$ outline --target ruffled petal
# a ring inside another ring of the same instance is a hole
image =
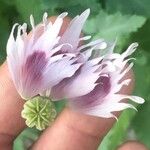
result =
[[[101,117],[108,118],[113,117],[117,119],[117,117],[112,113],[114,112],[123,110],[127,108],[131,108],[136,110],[136,109],[133,105],[122,102],[122,100],[127,99],[129,99],[135,102],[140,104],[144,103],[144,99],[140,97],[136,96],[133,96],[118,94],[123,86],[128,86],[131,79],[122,80],[122,79],[128,71],[132,68],[133,64],[134,63],[131,63],[124,69],[130,59],[125,59],[134,52],[137,46],[137,43],[135,43],[130,45],[128,49],[122,54],[121,55],[119,54],[113,53],[112,49],[111,52],[112,53],[108,53],[101,57],[100,62],[98,58],[96,58],[89,61],[94,62],[95,66],[97,64],[101,64],[99,65],[100,67],[95,71],[100,73],[100,75],[107,79],[109,78],[109,80],[103,81],[100,78],[95,82],[98,83],[93,90],[89,93],[82,96],[70,98],[68,99],[68,103],[71,108],[77,111],[80,111],[87,114]],[[90,51],[87,53],[87,57],[89,58],[92,52]]]
[[[60,44],[67,43],[71,44],[73,47],[73,49],[70,49],[67,47],[64,47],[64,50],[66,50],[66,48],[68,48],[68,51],[71,52],[76,52],[77,50],[78,45],[80,40],[79,39],[81,32],[82,29],[84,24],[90,13],[90,9],[88,9],[84,11],[81,15],[76,17],[72,20],[70,24],[64,33],[59,42]]]
[[[50,25],[47,25],[47,28],[39,38],[33,47],[33,49],[40,50],[48,51],[52,49],[54,45],[56,45],[58,42],[60,38],[58,35],[62,25],[63,21],[63,17],[65,17],[65,15],[62,15],[58,16],[56,20],[52,26],[50,22]]]
[[[97,84],[96,82],[99,77],[99,73],[94,72],[98,69],[99,65],[93,66],[92,67],[90,63],[87,63],[83,65],[80,70],[77,71],[75,75],[71,78],[69,78],[65,80],[58,85],[53,88],[51,92],[51,95],[55,101],[56,100],[59,99],[63,97],[67,98],[71,98],[81,96],[86,94],[93,90]]]
[[[125,103],[122,99],[130,99],[135,102],[141,104],[145,101],[143,99],[137,96],[124,95],[119,93],[122,87],[128,85],[131,79],[122,80],[123,78],[128,71],[133,67],[133,63],[127,64],[132,58],[126,58],[129,56],[135,51],[138,44],[136,43],[131,44],[126,51],[121,54],[114,53],[115,42],[106,42],[102,39],[95,40],[84,45],[80,45],[79,43],[84,40],[89,40],[92,36],[80,37],[81,31],[86,20],[90,12],[89,8],[80,15],[75,17],[71,22],[62,36],[61,37],[60,30],[62,26],[63,20],[67,13],[63,13],[59,15],[54,23],[47,21],[47,12],[43,16],[43,22],[39,26],[35,27],[34,19],[31,14],[30,20],[33,31],[30,37],[27,36],[27,25],[24,23],[21,27],[19,24],[16,39],[15,39],[13,34],[15,29],[18,24],[14,25],[7,44],[7,60],[9,69],[14,83],[18,92],[23,98],[28,99],[38,95],[50,96],[54,101],[66,98],[69,104],[69,106],[75,110],[91,115],[108,118],[113,117],[117,119],[112,112],[116,111],[120,111],[127,108],[132,108],[136,110],[136,108],[130,104]]]
[[[82,64],[80,63],[75,63],[76,59],[71,58],[73,57],[67,57],[67,56],[63,58],[58,61],[57,61],[53,63],[48,64],[46,69],[45,70],[44,74],[43,72],[44,78],[44,83],[43,87],[46,87],[46,89],[50,89],[64,79],[72,76],[79,68]]]
[[[113,112],[118,111],[125,110],[123,109],[131,108],[137,110],[133,105],[121,102],[121,100],[125,99],[129,99],[128,98],[135,102],[140,104],[144,103],[144,99],[140,98],[141,97],[133,96],[124,95],[114,94],[116,95],[111,95],[107,96],[104,98],[103,99],[99,99],[99,103],[96,104],[98,105],[86,105],[86,107],[80,107],[82,105],[78,104],[80,105],[74,105],[74,102],[77,103],[74,101],[69,101],[69,106],[73,109],[89,115],[97,116],[105,118],[112,118],[112,117],[117,119],[117,118],[113,113]],[[76,106],[77,106],[79,107],[75,107]]]
[[[24,60],[24,55],[23,57],[24,51],[24,42],[21,35],[21,26],[18,26],[18,31],[16,41],[13,34],[15,29],[18,24],[15,24],[12,29],[10,36],[7,43],[7,61],[9,70],[11,75],[14,82],[15,87],[18,89],[20,88],[20,78],[21,74],[20,73],[20,69],[21,65]]]

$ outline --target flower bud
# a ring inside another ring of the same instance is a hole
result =
[[[53,102],[49,99],[45,97],[37,96],[33,98],[25,102],[27,103],[24,104],[24,108],[21,114],[24,119],[26,119],[26,125],[31,128],[35,126],[38,130],[42,130],[51,125],[54,120],[55,120],[57,113]]]

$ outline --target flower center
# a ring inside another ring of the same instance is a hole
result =
[[[42,130],[46,128],[48,126],[53,122],[55,118],[57,113],[56,112],[55,108],[54,103],[47,98],[46,97],[36,96],[38,97],[34,97],[34,98],[29,100],[24,104],[24,108],[22,112],[22,117],[26,119],[26,122],[27,126],[32,127],[34,127],[34,125],[37,129]]]

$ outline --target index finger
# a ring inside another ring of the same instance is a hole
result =
[[[18,134],[25,128],[25,125],[23,120],[20,116],[21,113],[20,113],[23,107],[24,102],[18,94],[14,86],[9,73],[6,62],[0,67],[0,148],[1,147],[2,147],[1,145],[5,145],[6,147],[12,145],[13,141]],[[4,143],[6,144],[3,144]]]
[[[53,126],[56,127],[59,123],[62,127],[66,128],[66,123],[69,122],[73,124],[76,121],[80,118],[82,120],[83,120],[80,125],[80,123],[75,124],[76,125],[75,127],[70,124],[73,129],[79,129],[79,131],[81,131],[82,134],[79,133],[81,136],[82,137],[84,132],[82,132],[82,130],[84,131],[85,129],[85,134],[87,131],[91,131],[89,132],[88,132],[90,136],[89,137],[92,135],[92,137],[101,138],[102,140],[102,138],[110,128],[112,125],[114,121],[113,119],[107,119],[109,120],[104,119],[96,118],[98,117],[93,117],[82,115],[76,114],[76,113],[71,111],[70,109],[66,109],[62,115],[60,116],[66,116],[64,117],[59,117],[65,119],[59,119],[59,118],[56,120],[62,120],[60,121],[56,121],[56,124]],[[61,128],[57,128],[61,130],[60,131],[58,135],[60,134],[61,135],[65,137],[64,140],[70,139],[70,136],[71,130],[68,130],[66,137],[65,136],[62,131]],[[97,135],[98,136],[93,136],[93,133],[95,134],[95,129],[100,131],[100,134],[99,131]],[[55,131],[52,133],[58,133],[53,129],[57,129],[55,128],[53,128],[49,130],[51,131]],[[80,142],[82,143],[78,143],[78,145],[83,143],[83,145],[81,146],[88,146],[84,144],[84,142]],[[87,124],[85,126],[85,122],[91,122],[90,126],[89,124]],[[101,124],[101,128],[97,128],[97,125],[98,127],[100,122]],[[77,136],[73,136],[76,137],[78,140],[79,138],[78,134]],[[52,136],[44,136],[47,137],[48,139]],[[92,144],[90,145],[95,147],[95,144]],[[46,139],[43,138],[44,139],[43,142],[46,142]],[[41,137],[39,141],[42,141],[42,139]],[[76,143],[76,140],[72,141],[75,143]],[[124,92],[127,93],[126,89]],[[83,138],[81,139],[85,140],[85,138]],[[128,88],[129,91],[129,87],[131,87],[130,85]],[[91,138],[93,142],[93,138]],[[65,141],[66,143],[67,145],[67,141]],[[71,135],[74,135],[74,131],[73,134]],[[70,129],[70,128],[71,127],[67,128]],[[48,133],[47,131],[46,135]],[[86,133],[85,135],[87,135]],[[68,125],[69,127],[69,124]],[[59,140],[58,141],[59,143]],[[63,147],[63,144],[62,145]]]
[[[6,62],[4,62],[0,67],[0,147],[4,149],[11,149],[14,140],[26,127],[25,122],[23,118],[21,116],[21,112],[23,108],[24,102],[25,102],[20,96],[16,90],[16,89],[14,85],[9,72],[8,67]],[[62,27],[60,31],[60,34],[62,34],[66,27],[69,21],[68,17],[63,23]],[[53,22],[55,19],[55,17],[51,17],[49,20]],[[39,36],[41,33],[42,31],[43,30],[39,29]],[[29,33],[29,37],[33,33]]]
[[[96,150],[104,137],[111,128],[115,122],[115,118],[110,118],[108,119],[90,116],[82,114],[75,112],[68,108],[66,108],[60,115],[56,120],[54,125],[45,130],[44,132],[39,139],[35,144],[32,149],[35,150],[45,150],[50,149],[57,150],[61,149],[62,150]],[[124,87],[122,90],[122,93],[127,94],[131,94],[133,88],[134,82],[133,74],[132,70],[123,78],[131,78],[132,80],[128,87]],[[119,112],[118,112],[114,114],[119,116],[120,112]]]

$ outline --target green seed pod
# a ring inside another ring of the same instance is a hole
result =
[[[23,109],[21,114],[24,119],[26,119],[26,125],[31,128],[35,126],[38,130],[43,130],[47,127],[51,125],[51,123],[55,120],[57,113],[53,102],[49,99],[45,97],[38,96],[36,97],[35,97],[27,101],[26,102],[24,105],[24,109]]]

